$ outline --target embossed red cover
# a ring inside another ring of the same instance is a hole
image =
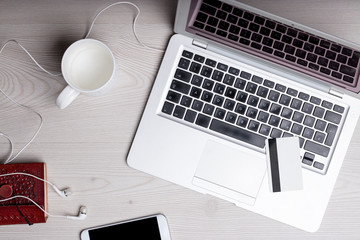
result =
[[[23,198],[18,198],[0,203],[0,225],[19,224],[23,224],[44,223],[47,219],[47,215],[30,201]],[[30,198],[47,211],[47,190],[46,185],[44,182],[30,176],[22,175],[13,175],[9,176],[0,176],[0,187],[3,185],[10,185],[13,190],[12,196],[18,195],[22,195]],[[32,174],[42,179],[46,179],[46,163],[22,163],[20,164],[14,164],[0,165],[0,174],[12,173],[17,172],[22,172]]]

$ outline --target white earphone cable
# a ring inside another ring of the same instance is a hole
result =
[[[21,172],[16,172],[12,173],[0,174],[0,177],[3,177],[17,175],[23,175],[32,177],[36,179],[44,182],[52,186],[53,187],[57,187],[54,184],[49,181],[46,180],[42,178],[36,176],[32,174]]]
[[[37,129],[28,143],[24,145],[22,149],[20,149],[18,153],[13,156],[13,143],[10,138],[10,137],[3,133],[2,136],[8,139],[9,140],[11,149],[7,159],[4,161],[4,165],[5,164],[9,163],[15,159],[31,144],[38,134],[43,124],[43,119],[40,113],[24,105],[20,104],[14,100],[10,98],[7,94],[0,89],[0,92],[7,98],[12,102],[18,106],[25,109],[26,110],[34,113],[39,117],[40,121],[39,127]]]
[[[43,120],[41,114],[34,110],[17,102],[9,97],[5,92],[0,89],[0,91],[4,96],[17,105],[29,111],[34,113],[39,116],[40,120],[40,124],[38,128],[33,136],[30,140],[17,154],[13,156],[13,143],[9,136],[5,134],[0,132],[0,136],[2,136],[9,140],[11,149],[8,158],[4,161],[4,165],[5,164],[9,163],[18,157],[37,136],[43,124]],[[136,22],[140,14],[140,10],[138,6],[130,2],[116,2],[104,8],[99,12],[95,16],[87,33],[85,37],[86,38],[88,37],[99,15],[108,9],[116,5],[123,4],[128,4],[136,8],[137,14],[135,18],[134,18],[132,30],[133,30],[136,40],[145,48],[150,49],[155,51],[164,52],[164,50],[159,49],[150,47],[143,43],[138,36],[136,30]],[[63,75],[60,73],[53,73],[48,71],[40,65],[28,51],[18,42],[14,39],[10,39],[4,43],[0,50],[0,55],[4,48],[10,43],[14,43],[20,46],[24,51],[39,68],[46,73],[52,76],[57,77]]]
[[[126,2],[117,2],[109,5],[98,12],[94,18],[91,24],[87,34],[86,33],[85,39],[88,38],[89,35],[93,27],[95,22],[101,13],[102,13],[108,9],[116,5],[123,4],[127,4],[132,6],[136,8],[137,12],[137,14],[134,19],[133,22],[132,30],[133,30],[136,40],[145,48],[150,49],[155,51],[164,52],[164,50],[151,47],[148,46],[141,41],[137,34],[136,29],[136,23],[141,11],[140,10],[138,6],[133,3],[124,1]]]
[[[1,199],[0,202],[3,202],[12,200],[18,198],[22,198],[26,199],[30,201],[36,206],[40,209],[46,214],[52,217],[67,218],[67,216],[59,215],[53,215],[48,212],[45,210],[38,204],[33,200],[31,198],[21,195],[16,195],[5,199]]]
[[[42,70],[48,74],[52,76],[59,76],[63,75],[61,73],[57,73],[55,74],[48,71],[40,65],[26,49],[25,47],[24,47],[18,42],[14,39],[9,39],[11,40],[7,40],[3,45],[0,50],[0,55],[1,53],[6,46],[7,45],[12,42],[15,43],[21,47],[24,51],[38,67]]]
[[[4,165],[6,161],[10,159],[13,154],[14,147],[13,143],[11,139],[8,135],[5,134],[0,132],[0,136],[5,138],[9,141],[10,145],[10,152],[7,157],[4,163]],[[0,90],[2,93],[1,89]]]

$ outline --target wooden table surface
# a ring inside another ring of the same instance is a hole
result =
[[[163,53],[145,49],[137,42],[132,31],[132,22],[137,10],[129,5],[119,5],[108,10],[99,18],[90,36],[107,44],[115,54],[119,75],[112,89],[104,95],[96,97],[81,95],[66,109],[60,110],[55,104],[56,98],[66,84],[62,77],[51,77],[40,70],[18,46],[11,44],[0,54],[0,88],[15,100],[40,112],[45,123],[35,141],[13,162],[47,162],[48,178],[60,188],[71,186],[74,194],[66,200],[61,198],[49,187],[49,211],[53,214],[77,215],[80,204],[88,207],[88,218],[82,222],[50,217],[45,224],[0,226],[0,239],[79,239],[79,233],[84,228],[157,213],[166,214],[173,239],[329,239],[360,239],[360,125],[356,129],[321,227],[317,233],[308,233],[234,206],[227,202],[211,196],[206,196],[129,168],[126,163],[126,157],[162,58]],[[0,44],[9,39],[17,39],[46,69],[59,73],[61,57],[68,46],[75,41],[84,37],[95,14],[101,9],[114,1],[74,0],[53,1],[37,0],[1,0],[0,5]],[[360,2],[356,0],[297,0],[244,0],[243,2],[360,44]],[[137,31],[141,39],[150,46],[164,49],[173,32],[176,4],[175,0],[134,0],[142,11],[137,26]],[[0,93],[0,131],[8,134],[15,143],[15,153],[29,140],[39,124],[38,118],[33,114],[13,105]],[[2,160],[9,151],[9,143],[0,137],[0,156]]]

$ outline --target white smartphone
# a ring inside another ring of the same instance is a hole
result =
[[[101,240],[108,239],[106,240],[117,239],[138,239],[161,240],[171,240],[168,226],[167,221],[165,216],[161,214],[155,214],[157,215],[148,216],[105,225],[95,227],[83,230],[81,233],[81,240]]]

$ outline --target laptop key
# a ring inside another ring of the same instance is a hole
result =
[[[197,98],[199,98],[201,94],[202,90],[196,87],[192,87],[191,91],[190,92],[190,96]]]
[[[192,84],[197,86],[201,86],[203,79],[203,77],[196,75],[194,75],[191,82]]]
[[[279,93],[275,91],[271,90],[268,96],[268,99],[272,101],[277,102],[278,98],[279,100],[280,93]]]
[[[281,106],[277,104],[274,103],[271,105],[270,112],[277,115],[279,114],[281,110]]]
[[[205,57],[201,56],[202,55],[195,54],[194,59],[196,61],[202,63],[205,61]]]
[[[326,113],[324,119],[333,123],[338,124],[339,124],[341,119],[341,115],[333,112],[331,111],[326,111]]]
[[[257,88],[257,84],[251,83],[253,82],[248,82],[248,83],[245,90],[246,91],[253,94],[255,93]]]
[[[304,104],[302,108],[302,112],[309,114],[311,114],[314,106],[313,105],[308,103],[304,103]]]
[[[209,79],[205,79],[203,84],[202,87],[203,88],[207,90],[211,91],[214,85],[214,81],[213,81]]]
[[[257,132],[258,129],[260,124],[259,122],[252,120],[249,122],[248,129],[252,131]]]
[[[265,80],[263,84],[265,86],[269,88],[273,88],[275,84],[274,82],[269,80]]]
[[[246,108],[246,105],[239,103],[238,103],[235,108],[235,112],[240,114],[244,114],[246,110],[247,106]]]
[[[179,103],[179,102],[181,98],[181,94],[177,93],[173,91],[169,91],[166,98],[168,100],[175,103]]]
[[[201,66],[201,65],[195,62],[191,63],[189,70],[190,71],[197,74],[198,73],[200,72]]]
[[[260,86],[258,89],[257,93],[256,94],[261,97],[266,98],[268,92],[268,88],[267,88]]]
[[[182,56],[183,56],[190,59],[193,57],[193,53],[192,53],[188,51],[184,50],[182,54]]]
[[[261,98],[260,104],[259,102],[258,108],[266,111],[269,109],[270,103],[269,101],[262,99]]]
[[[191,110],[187,110],[186,114],[185,115],[184,120],[192,123],[195,121],[196,116],[196,112]]]
[[[283,105],[288,106],[291,100],[291,97],[287,95],[283,94],[282,94],[280,99],[279,102],[279,103]]]
[[[191,78],[192,74],[183,70],[179,69],[177,69],[174,76],[175,78],[186,82],[189,82]]]
[[[277,127],[278,126],[280,122],[280,118],[276,116],[272,115],[270,118],[268,123],[273,126]]]
[[[248,118],[241,116],[240,115],[236,123],[238,126],[245,128],[248,122]]]
[[[300,135],[302,131],[303,127],[302,125],[295,123],[294,123],[292,127],[291,132],[297,135]]]
[[[228,99],[227,98],[224,104],[224,108],[228,110],[232,110],[231,111],[234,109],[235,105],[235,101]]]
[[[330,102],[324,100],[321,105],[323,107],[330,109],[332,109],[333,104]]]
[[[251,105],[252,106],[256,107],[259,101],[259,98],[255,96],[251,95],[248,99],[247,104]]]
[[[247,93],[240,91],[239,91],[237,95],[236,100],[240,101],[241,102],[245,103],[248,95]]]
[[[225,85],[217,83],[216,83],[213,91],[216,93],[217,93],[222,95],[223,94],[225,89]]]
[[[296,109],[296,110],[300,110],[302,103],[302,101],[298,99],[294,98],[291,103],[290,107]]]
[[[202,114],[198,114],[198,116],[196,120],[195,124],[200,126],[206,128],[209,126],[211,118]]]
[[[326,122],[322,120],[318,119],[316,122],[315,127],[315,129],[322,131],[323,131],[325,130]]]
[[[186,94],[188,94],[190,90],[190,85],[187,84],[176,80],[173,80],[171,85],[170,88],[176,91]]]
[[[254,120],[258,112],[258,110],[254,108],[250,107],[249,107],[247,111],[246,116],[251,117],[249,118],[254,118]]]
[[[315,122],[315,118],[307,115],[304,120],[303,124],[310,127],[314,127],[313,126]]]
[[[325,145],[330,146],[331,146],[334,140],[338,127],[335,125],[329,123],[327,128],[326,130],[327,136],[325,141]]]
[[[294,135],[287,132],[284,132],[282,137],[293,137]]]
[[[228,87],[226,90],[224,95],[229,98],[233,99],[235,97],[236,91],[234,88]]]
[[[260,112],[258,115],[257,120],[262,122],[266,123],[269,117],[269,114],[265,112],[261,111]]]
[[[303,132],[302,136],[309,139],[313,139],[312,138],[314,134],[314,130],[306,127],[305,128]]]
[[[206,59],[205,64],[209,66],[215,67],[217,62],[214,60],[210,59]]]
[[[165,102],[162,109],[162,112],[170,115],[171,114],[173,110],[175,105],[174,104],[169,102]]]
[[[322,144],[325,138],[325,134],[320,132],[316,132],[314,137],[314,141],[315,141],[321,144],[321,142]]]
[[[186,68],[188,68],[190,64],[190,60],[183,58],[181,58],[179,62],[178,67],[182,68],[186,70],[188,69]]]
[[[205,77],[210,77],[212,72],[212,68],[205,66],[203,66],[203,67],[200,74]]]
[[[314,116],[320,118],[322,118],[324,115],[325,111],[326,110],[320,107],[315,107],[315,109],[313,113]]]
[[[273,138],[278,138],[282,136],[282,131],[278,129],[274,128],[273,129],[271,132],[271,133],[270,137]]]
[[[244,89],[246,84],[246,80],[242,80],[244,79],[237,78],[234,86],[239,89],[243,90]]]
[[[302,162],[310,166],[312,166],[313,161],[315,157],[315,155],[308,152],[305,152]]]
[[[307,140],[304,146],[304,149],[313,153],[318,154],[324,157],[327,157],[329,154],[330,150],[331,149],[327,147],[322,145],[308,140],[308,142]]]
[[[225,119],[224,118],[226,114],[226,110],[219,108],[218,107],[215,111],[214,117],[215,116],[217,118],[221,119]]]
[[[266,138],[257,134],[244,129],[239,128],[218,120],[217,119],[213,119],[210,125],[210,129],[216,132],[221,133],[230,137],[234,138],[238,140],[243,141],[258,147],[263,148],[264,148]]]
[[[213,104],[221,107],[224,101],[224,97],[218,96],[220,95],[215,95],[215,97],[214,97],[212,102]]]
[[[182,119],[185,113],[186,108],[185,110],[185,108],[180,106],[176,106],[174,111],[173,116],[178,118]]]
[[[271,128],[270,126],[263,124],[262,124],[260,128],[259,133],[260,133],[267,136],[269,135]]]
[[[212,77],[212,79],[218,81],[222,81],[224,74],[223,72],[216,70],[214,70]]]
[[[201,111],[202,108],[204,104],[202,104],[204,103],[198,100],[194,100],[193,104],[192,105],[192,109],[196,110],[197,111]]]
[[[296,111],[293,115],[292,120],[296,122],[301,123],[304,117],[304,114]]]
[[[301,92],[299,94],[299,98],[306,101],[308,100],[310,96],[308,96],[310,95],[305,93]]]
[[[206,103],[203,109],[203,113],[204,113],[211,116],[213,114],[215,107],[211,105],[207,104]]]
[[[321,101],[322,100],[318,98],[313,96],[313,97],[310,98],[310,102],[316,104],[316,105],[320,105]]]
[[[320,169],[321,171],[324,167],[324,164],[319,162],[315,161],[313,166],[316,168]]]
[[[283,119],[280,125],[280,128],[286,131],[289,131],[291,126],[291,122],[287,120]]]
[[[337,105],[335,105],[333,110],[336,112],[341,113],[343,113],[345,109],[344,108],[344,107]]]
[[[186,107],[190,107],[192,102],[192,98],[191,98],[187,96],[183,96],[180,103],[181,105]]]
[[[280,84],[276,84],[275,89],[281,92],[285,92],[286,88],[285,86]]]
[[[226,116],[225,121],[229,122],[230,123],[235,123],[237,116],[237,115],[231,112],[228,112]]]

